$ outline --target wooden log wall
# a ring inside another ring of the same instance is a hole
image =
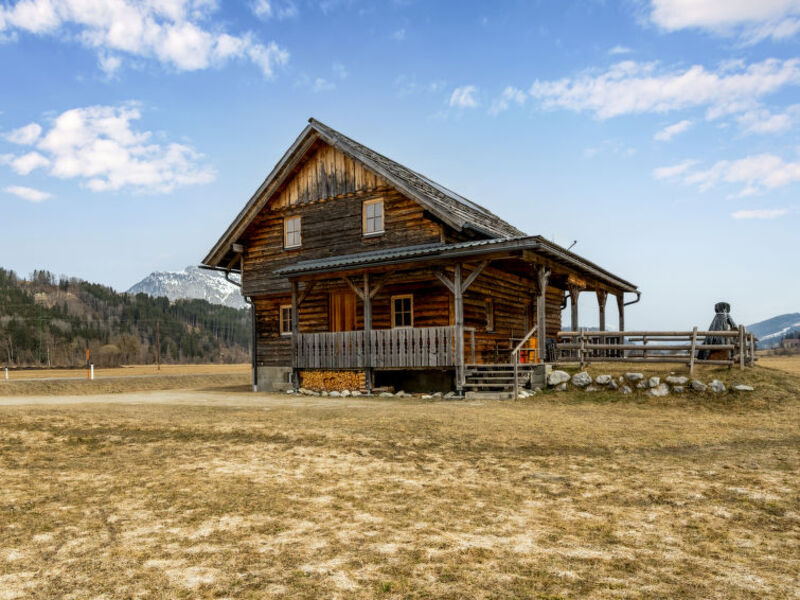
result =
[[[431,217],[420,205],[404,196],[333,148],[322,146],[302,165],[284,187],[277,192],[250,226],[242,238],[244,247],[243,295],[252,295],[288,291],[288,280],[272,275],[275,269],[298,261],[379,249],[438,242],[443,240],[443,225]],[[362,237],[362,206],[364,199],[384,198],[384,234],[372,237]],[[300,214],[302,245],[299,249],[283,250],[283,217]]]

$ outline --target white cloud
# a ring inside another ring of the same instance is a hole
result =
[[[474,108],[478,106],[478,101],[475,97],[478,91],[474,85],[466,85],[468,86],[457,87],[452,93],[449,100],[449,106],[461,108]]]
[[[112,78],[115,76],[122,65],[122,60],[116,55],[100,52],[98,55],[98,65],[102,71],[106,74],[107,77]]]
[[[32,123],[30,124],[16,129],[2,136],[7,140],[15,144],[26,145],[32,145],[40,135],[42,131],[41,126],[36,123]]]
[[[199,70],[221,65],[232,59],[248,60],[258,66],[266,77],[272,77],[276,69],[288,62],[288,52],[273,42],[265,45],[254,40],[251,34],[233,35],[220,31],[218,27],[210,29],[205,26],[217,6],[213,0],[171,0],[167,2],[124,0],[19,0],[14,4],[0,6],[0,30],[18,31],[41,35],[52,35],[66,41],[77,40],[98,52],[100,68],[108,75],[113,75],[122,64],[119,54],[154,59],[167,66],[182,71]]]
[[[283,2],[276,2],[268,0],[255,0],[251,5],[251,9],[254,15],[264,21],[270,20],[272,17],[282,20],[296,17],[299,12],[295,3],[291,1]]]
[[[697,161],[687,161],[671,167],[663,167],[653,171],[655,179],[679,178],[683,183],[696,186],[700,191],[706,191],[721,184],[727,184],[741,187],[740,191],[733,196],[742,197],[759,194],[795,183],[800,182],[800,162],[788,162],[773,154],[766,153],[746,157],[736,160],[720,160],[706,170],[691,170]]]
[[[24,186],[9,186],[4,189],[4,192],[12,194],[29,201],[35,203],[41,202],[50,198],[52,198],[52,194]]]
[[[731,216],[735,219],[773,219],[788,214],[789,210],[787,209],[753,209],[751,210],[740,210],[732,213]]]
[[[19,156],[11,155],[4,155],[0,157],[0,163],[8,164],[17,174],[23,175],[27,175],[35,169],[50,166],[50,161],[38,152],[33,151]]]
[[[650,20],[668,32],[688,28],[704,29],[722,35],[737,35],[750,42],[755,42],[766,38],[781,39],[793,36],[800,30],[800,1],[796,0],[651,0]]]
[[[698,65],[682,69],[664,70],[656,63],[619,62],[603,73],[586,73],[577,77],[551,81],[536,81],[529,90],[530,96],[539,100],[544,108],[593,112],[600,120],[626,114],[649,113],[664,113],[692,107],[707,107],[707,118],[714,118],[755,108],[760,98],[790,85],[800,85],[800,58],[785,60],[769,59],[746,66],[741,63],[726,63],[714,72]]]
[[[690,120],[683,120],[663,128],[654,135],[654,139],[658,141],[669,141],[675,136],[687,130],[691,127],[692,123]]]
[[[393,32],[391,37],[397,41],[402,41],[404,40],[406,36],[406,32],[405,28],[401,28]]]
[[[348,71],[344,65],[338,62],[334,62],[332,66],[333,73],[340,79],[346,79],[349,75]]]
[[[766,109],[761,108],[745,112],[737,117],[737,120],[746,133],[759,134],[772,134],[784,132],[790,129],[800,117],[800,103],[787,107],[783,112],[773,113]]]
[[[685,160],[675,165],[668,166],[657,168],[653,171],[653,176],[659,180],[668,179],[676,177],[686,172],[698,162],[690,159],[691,160]]]
[[[334,90],[336,87],[335,83],[329,81],[321,77],[317,77],[311,87],[311,92],[316,93]]]
[[[631,53],[633,51],[628,47],[620,45],[617,45],[608,50],[608,54],[613,55],[619,55]]]
[[[215,176],[213,168],[200,164],[202,156],[189,146],[177,143],[158,144],[152,141],[153,135],[150,131],[135,131],[131,125],[142,117],[135,104],[120,107],[96,106],[68,110],[54,119],[49,130],[36,140],[36,150],[20,156],[7,155],[1,158],[18,173],[26,174],[36,168],[47,168],[50,175],[66,179],[78,178],[88,188],[94,191],[104,191],[130,188],[153,192],[169,192],[178,186],[211,182]]]
[[[508,85],[504,90],[500,97],[494,100],[489,110],[489,114],[496,115],[508,109],[511,104],[514,103],[520,106],[524,105],[527,99],[527,95],[525,91]]]

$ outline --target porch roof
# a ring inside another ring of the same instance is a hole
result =
[[[449,244],[439,243],[400,247],[299,261],[276,270],[276,274],[288,277],[328,273],[348,270],[360,267],[375,267],[407,263],[471,257],[521,250],[529,251],[570,268],[589,275],[616,289],[634,293],[638,292],[637,286],[613,274],[572,252],[539,236],[520,236],[503,238],[483,239]]]

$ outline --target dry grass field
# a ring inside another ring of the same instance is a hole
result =
[[[203,364],[201,365],[162,365],[160,372],[154,365],[129,366],[113,369],[95,370],[95,381],[89,381],[84,370],[28,370],[11,372],[8,382],[4,380],[0,373],[0,404],[3,397],[30,396],[51,396],[113,394],[152,390],[176,389],[241,385],[247,385],[251,380],[251,365],[235,365]]]
[[[758,364],[763,367],[782,370],[794,374],[800,375],[800,355],[792,355],[782,356],[771,355],[767,356],[759,357]]]
[[[161,365],[159,370],[156,365],[128,365],[120,367],[103,369],[95,368],[95,378],[114,377],[151,376],[172,376],[230,374],[246,374],[250,372],[251,366],[247,364],[199,364],[177,365]],[[61,378],[80,379],[87,379],[87,369],[26,369],[9,371],[9,381]]]
[[[754,394],[656,399],[595,393],[540,394],[523,402],[425,402],[409,399],[348,399],[255,395],[241,391],[167,391],[92,397],[93,404],[0,406],[0,599],[117,598],[800,598],[800,376],[760,367],[749,375],[759,388]]]

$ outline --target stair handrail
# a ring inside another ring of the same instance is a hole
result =
[[[519,353],[523,345],[528,342],[528,341],[537,330],[539,324],[537,324],[528,332],[514,349],[512,352],[512,358],[514,369],[514,400],[518,400],[518,375]]]

